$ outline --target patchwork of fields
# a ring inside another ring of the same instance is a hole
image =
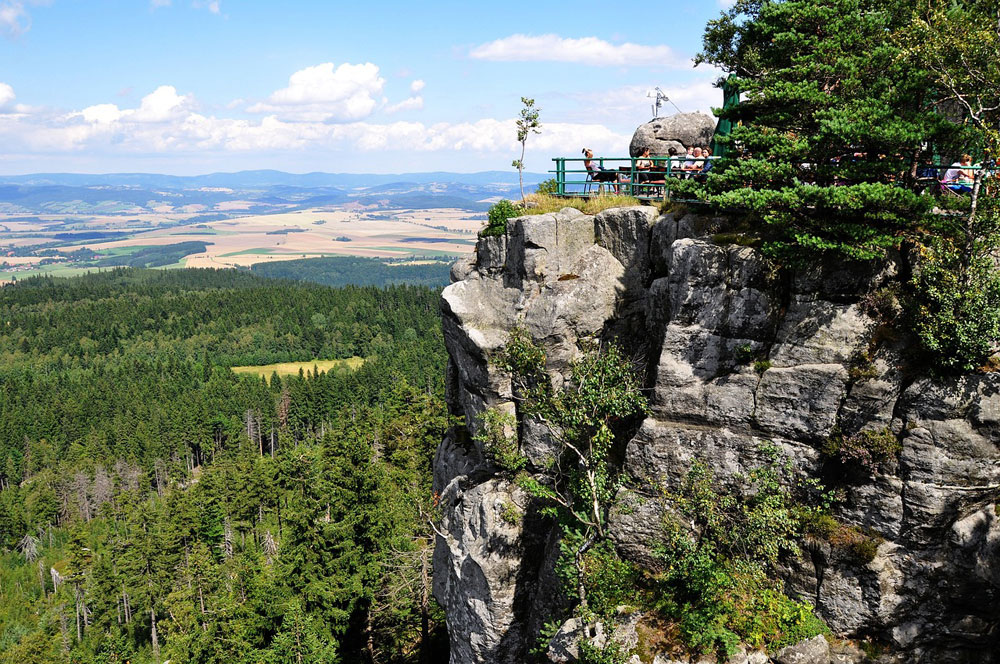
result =
[[[246,267],[257,263],[330,256],[352,256],[413,260],[450,258],[470,252],[483,222],[483,214],[455,208],[420,210],[370,210],[348,205],[210,220],[201,215],[178,213],[140,213],[130,217],[61,214],[32,217],[0,214],[0,282],[37,274],[69,276],[112,263],[124,264],[131,256],[153,256],[151,267]],[[177,256],[176,246],[185,243],[200,250]]]

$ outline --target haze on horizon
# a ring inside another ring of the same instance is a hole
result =
[[[553,155],[576,155],[584,144],[603,154],[624,154],[634,128],[651,117],[646,91],[658,84],[681,110],[708,112],[722,100],[712,84],[719,74],[707,67],[694,68],[691,58],[699,50],[702,28],[728,1],[680,0],[672,9],[669,37],[626,12],[609,11],[605,2],[577,2],[571,8],[521,1],[483,6],[444,1],[423,5],[385,1],[374,14],[368,5],[301,0],[280,5],[259,0],[136,0],[126,5],[103,0],[0,0],[0,175],[46,172],[200,174],[258,169],[337,173],[475,172],[508,169],[516,150],[513,124],[522,96],[533,97],[542,111],[543,134],[530,138],[526,169],[545,173]],[[669,103],[662,113],[676,112]]]

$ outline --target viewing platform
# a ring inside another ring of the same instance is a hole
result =
[[[660,156],[644,157],[596,157],[589,159],[578,157],[553,157],[554,169],[549,171],[554,177],[556,187],[553,196],[572,198],[587,198],[612,194],[632,197],[641,201],[656,202],[669,201],[691,203],[699,200],[672,196],[676,183],[685,180],[704,181],[716,161],[722,157]],[[996,177],[998,171],[994,165],[970,165],[964,166],[927,164],[917,168],[917,177],[907,181],[923,193],[936,196],[960,196],[971,192],[972,182],[967,180],[951,180],[946,178],[948,171],[959,170],[969,173],[984,171],[984,179]],[[802,182],[808,184],[814,170],[810,164],[801,164]],[[846,180],[837,184],[856,184]],[[641,167],[650,162],[652,167]]]
[[[701,157],[696,159],[686,156],[666,157],[603,157],[594,159],[557,157],[553,158],[554,168],[548,172],[554,175],[556,186],[555,196],[586,198],[599,195],[616,194],[633,197],[643,201],[660,201],[671,200],[671,185],[685,179],[703,179],[710,169],[712,162],[719,157]],[[651,167],[642,169],[643,162],[651,162]],[[584,164],[591,161],[591,169]]]

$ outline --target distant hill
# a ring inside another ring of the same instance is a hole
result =
[[[222,173],[188,177],[150,174],[38,174],[0,177],[0,211],[15,214],[124,214],[155,210],[176,211],[185,206],[200,205],[208,213],[235,209],[221,203],[236,200],[250,203],[239,208],[243,214],[262,214],[344,204],[351,201],[399,209],[459,208],[476,211],[486,211],[489,201],[502,197],[512,198],[518,195],[517,173],[498,171],[467,174],[437,172],[402,174],[292,174],[275,171],[247,171],[238,173]],[[526,174],[526,189],[531,189],[547,176],[540,174]]]
[[[85,174],[61,173],[41,173],[21,175],[0,175],[0,184],[40,185],[59,185],[72,187],[105,186],[150,188],[189,189],[205,187],[245,188],[287,186],[310,188],[331,186],[350,189],[367,188],[401,182],[420,184],[440,182],[462,183],[481,186],[492,184],[518,185],[517,171],[488,171],[473,173],[433,172],[396,174],[309,173],[297,174],[271,170],[255,170],[232,173],[215,173],[203,175],[183,176],[137,173]],[[524,173],[525,183],[533,185],[551,176],[541,173]]]

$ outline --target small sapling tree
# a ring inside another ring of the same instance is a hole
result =
[[[517,134],[517,139],[521,146],[521,158],[512,161],[512,165],[518,170],[520,191],[523,205],[525,201],[523,182],[524,159],[527,139],[531,133],[539,134],[541,126],[539,116],[540,109],[536,108],[534,99],[523,97],[521,99],[523,106],[520,111],[520,116],[516,122]]]

